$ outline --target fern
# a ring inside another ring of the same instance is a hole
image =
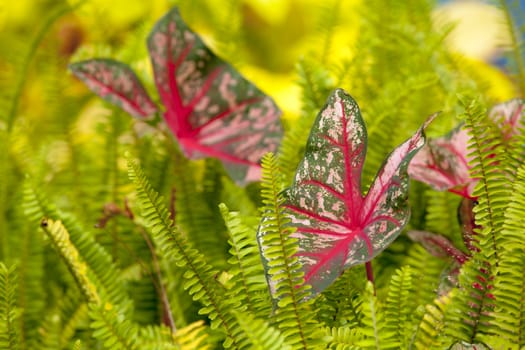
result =
[[[396,337],[395,331],[388,329],[385,318],[384,310],[381,308],[374,294],[373,285],[368,281],[363,297],[362,310],[363,317],[362,320],[362,324],[358,331],[365,337],[357,343],[363,349],[382,349],[399,348],[400,344]]]
[[[121,307],[129,307],[129,300],[119,277],[120,272],[113,262],[109,254],[95,241],[91,235],[80,228],[76,219],[69,215],[61,213],[47,202],[45,194],[41,191],[37,192],[31,185],[30,180],[27,180],[25,185],[24,194],[25,199],[24,202],[26,215],[34,222],[43,218],[47,218],[52,221],[55,220],[61,220],[64,229],[67,234],[67,240],[71,246],[80,255],[78,259],[82,260],[91,275],[90,279],[100,289],[103,294],[107,296],[112,303]]]
[[[357,328],[345,327],[336,327],[332,328],[327,328],[326,331],[327,335],[331,338],[327,346],[328,349],[337,350],[357,350],[362,348],[357,344],[363,340],[363,336]]]
[[[220,208],[224,220],[230,234],[230,242],[231,246],[230,253],[232,257],[228,261],[233,267],[228,272],[233,275],[232,281],[235,285],[231,287],[229,293],[241,304],[243,309],[252,314],[261,316],[265,316],[271,311],[268,310],[269,300],[267,287],[264,278],[264,273],[260,258],[258,247],[253,238],[256,229],[247,226],[241,219],[239,213],[229,212],[227,207],[221,203]]]
[[[222,328],[226,336],[224,344],[225,348],[241,349],[244,341],[242,332],[235,327],[235,319],[230,310],[230,303],[226,302],[224,289],[215,278],[217,272],[205,261],[204,256],[192,247],[178,229],[174,228],[167,209],[163,203],[163,199],[151,187],[143,172],[135,162],[128,160],[129,172],[130,179],[135,183],[139,202],[143,212],[143,218],[150,229],[158,246],[162,248],[164,255],[171,258],[179,267],[186,267],[184,288],[188,291],[195,301],[199,301],[204,305],[200,312],[208,315],[212,322],[212,328]]]
[[[106,304],[90,303],[89,313],[91,320],[90,326],[93,330],[93,336],[103,343],[104,349],[127,350],[141,349],[137,345],[138,331],[135,325],[134,325],[117,312],[110,304]]]
[[[285,134],[280,146],[279,155],[279,165],[286,183],[290,182],[295,172],[298,165],[304,154],[307,138],[311,127],[318,112],[325,102],[326,98],[334,87],[332,79],[326,69],[321,65],[311,59],[303,59],[297,65],[297,70],[299,78],[299,84],[302,90],[302,112],[299,119],[291,125],[290,130]]]
[[[408,348],[411,339],[413,328],[412,319],[412,315],[415,310],[415,306],[411,297],[413,292],[414,286],[412,282],[412,274],[410,266],[406,266],[396,271],[392,277],[388,294],[385,305],[386,331],[394,333],[402,348]]]
[[[55,247],[71,273],[87,301],[93,303],[98,304],[100,301],[100,297],[95,286],[88,275],[88,268],[75,247],[70,240],[70,234],[64,226],[61,221],[54,221],[51,219],[44,218],[41,223],[41,226]]]
[[[424,309],[423,314],[412,344],[414,345],[415,349],[420,349],[422,350],[440,348],[445,344],[442,335],[445,329],[444,314],[449,310],[450,297],[455,294],[449,295],[444,295],[434,300],[432,304],[427,304]]]
[[[508,200],[509,184],[499,164],[506,161],[501,151],[501,139],[487,120],[484,110],[478,101],[472,100],[465,104],[465,116],[466,126],[470,135],[469,148],[471,152],[469,156],[471,160],[468,164],[471,166],[470,175],[472,179],[480,179],[472,195],[478,199],[478,205],[474,209],[476,224],[481,226],[481,229],[475,231],[479,238],[479,243],[491,266],[497,266],[501,247],[498,241],[504,219],[504,211]]]
[[[295,349],[306,349],[316,346],[318,334],[315,327],[314,314],[312,309],[313,301],[307,299],[309,295],[309,287],[304,285],[303,274],[298,259],[294,255],[298,249],[296,238],[291,237],[293,230],[288,224],[289,220],[282,207],[283,199],[280,194],[282,185],[276,159],[271,153],[262,158],[262,166],[263,170],[261,195],[263,199],[262,217],[257,234],[258,241],[271,295],[274,301],[274,318],[286,341]]]
[[[505,217],[501,233],[501,239],[504,249],[501,255],[500,263],[496,270],[494,295],[496,303],[492,325],[491,333],[495,336],[503,338],[511,344],[518,345],[522,348],[525,344],[525,304],[523,298],[525,291],[525,260],[523,234],[525,227],[523,220],[523,213],[525,206],[525,166],[522,164],[517,173],[508,205],[505,211]]]
[[[445,333],[456,341],[461,340],[470,344],[483,339],[483,335],[488,333],[490,329],[490,315],[494,308],[494,300],[492,280],[492,270],[490,266],[478,252],[470,260],[463,264],[459,277],[459,291],[451,297],[451,301],[449,307],[449,311],[446,316],[445,321],[447,327]]]
[[[244,314],[236,313],[237,320],[240,326],[247,335],[251,344],[250,349],[257,350],[290,350],[293,348],[288,344],[287,344],[282,334],[264,320],[255,318],[249,314],[243,313]]]
[[[20,315],[20,311],[16,305],[17,274],[15,264],[9,268],[1,262],[0,264],[0,349],[6,349],[15,350],[20,348],[20,340],[17,327],[17,320]]]
[[[362,298],[358,295],[363,291],[360,286],[360,282],[366,279],[364,269],[355,267],[346,271],[337,279],[335,283],[322,293],[315,301],[317,310],[317,318],[327,326],[335,328],[345,326],[350,328],[361,325],[361,308]]]
[[[200,322],[195,322],[179,330],[175,336],[176,341],[180,344],[181,350],[201,349],[205,350],[210,349],[205,343],[207,337],[204,331],[206,327],[202,321],[198,321]]]

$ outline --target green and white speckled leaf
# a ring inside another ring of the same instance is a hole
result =
[[[143,86],[131,68],[125,64],[111,59],[92,59],[84,61],[78,62],[68,65],[73,74],[83,81],[93,92],[105,100],[121,108],[128,113],[136,117],[146,117],[153,114],[157,111],[157,107],[151,99]]]
[[[326,104],[317,117],[309,137],[304,158],[298,167],[293,184],[284,193],[286,200],[284,205],[291,218],[292,223],[297,229],[294,235],[299,241],[300,248],[298,256],[305,269],[305,281],[310,284],[315,292],[320,292],[333,282],[345,269],[358,264],[368,262],[394,241],[408,221],[410,212],[407,200],[408,182],[407,166],[410,160],[425,142],[423,129],[431,122],[432,117],[409,139],[395,149],[388,157],[376,176],[367,194],[363,194],[361,175],[367,148],[367,131],[358,106],[351,96],[341,89],[337,89],[331,94]]]

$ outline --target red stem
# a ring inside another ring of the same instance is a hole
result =
[[[367,276],[367,280],[371,282],[373,284],[374,292],[374,297],[376,294],[376,290],[375,286],[374,279],[373,271],[371,261],[365,263],[366,270]]]

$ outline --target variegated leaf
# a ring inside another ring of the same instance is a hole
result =
[[[443,236],[426,231],[413,230],[408,232],[408,236],[414,241],[419,243],[432,255],[439,258],[452,258],[461,265],[470,258],[469,256],[454,246],[452,242]]]
[[[408,170],[409,175],[416,180],[423,182],[432,186],[435,190],[443,191],[447,190],[467,198],[471,198],[471,195],[476,182],[470,178],[467,154],[467,147],[469,136],[464,128],[458,127],[446,136],[434,139],[429,139],[427,143],[416,155],[410,163]]]
[[[523,128],[523,120],[525,117],[524,100],[520,99],[512,99],[512,100],[496,105],[489,111],[488,115],[498,126],[501,129],[504,140],[508,140],[520,132],[520,129]]]
[[[212,53],[201,40],[182,20],[177,9],[174,9],[157,22],[148,39],[148,45],[156,83],[160,96],[165,106],[165,120],[177,138],[185,154],[190,158],[214,157],[220,159],[234,179],[241,183],[260,179],[260,160],[265,153],[275,152],[282,135],[282,128],[280,122],[280,111],[273,100],[244,78],[235,69]]]
[[[388,157],[378,173],[367,194],[363,195],[361,181],[361,174],[367,147],[367,131],[358,106],[351,96],[341,89],[337,89],[332,93],[323,109],[317,117],[309,137],[304,158],[299,166],[292,186],[284,192],[285,207],[291,218],[292,224],[297,227],[295,236],[299,241],[300,248],[298,256],[305,269],[305,281],[310,284],[315,292],[320,292],[339,276],[346,268],[369,261],[383,250],[397,237],[408,220],[410,212],[407,200],[408,180],[407,169],[409,161],[424,144],[425,140],[423,130],[432,118],[409,139],[393,151]]]
[[[145,117],[154,114],[158,109],[135,74],[126,64],[109,59],[92,59],[75,63],[68,65],[73,74],[83,81],[91,90],[105,100],[121,108],[128,113],[136,117]]]

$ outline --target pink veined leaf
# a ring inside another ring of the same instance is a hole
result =
[[[157,22],[148,39],[148,47],[158,90],[166,110],[165,119],[168,125],[177,138],[186,156],[192,159],[207,157],[214,157],[221,160],[232,177],[241,183],[260,179],[260,160],[267,152],[275,152],[282,136],[282,127],[280,123],[280,111],[273,100],[244,78],[232,67],[213,54],[202,41],[182,20],[177,9],[174,9]]]
[[[445,237],[441,235],[436,234],[426,231],[413,230],[408,232],[408,236],[414,241],[419,243],[432,255],[439,258],[453,258],[457,263],[461,265],[469,259],[469,256],[454,246],[452,242]]]
[[[467,154],[467,148],[469,137],[466,131],[463,127],[458,127],[446,136],[434,139],[429,139],[427,143],[414,157],[410,163],[408,170],[409,175],[414,179],[428,184],[437,190],[442,191],[446,190],[460,195],[466,198],[471,198],[476,181],[470,178]]]
[[[488,115],[498,126],[502,132],[504,140],[508,141],[509,139],[518,134],[523,126],[523,118],[525,117],[524,100],[520,99],[512,99],[512,100],[496,105],[489,111]]]
[[[93,92],[105,100],[120,107],[125,111],[135,117],[146,117],[153,114],[157,111],[157,107],[151,99],[136,75],[126,64],[110,59],[92,59],[71,64],[70,63],[69,68],[73,74],[83,81]]]
[[[312,286],[314,292],[320,292],[335,280],[346,268],[369,261],[387,247],[399,234],[408,221],[410,211],[407,200],[408,180],[407,169],[409,161],[425,143],[424,129],[433,118],[429,118],[421,128],[409,139],[395,149],[388,157],[376,176],[367,194],[363,195],[361,181],[361,175],[367,148],[367,131],[358,106],[351,96],[341,89],[337,89],[332,94],[317,117],[309,137],[304,157],[297,170],[293,184],[284,193],[285,202],[284,206],[291,219],[291,224],[297,228],[294,236],[299,240],[299,251],[297,255],[303,265],[305,272],[305,281]]]

